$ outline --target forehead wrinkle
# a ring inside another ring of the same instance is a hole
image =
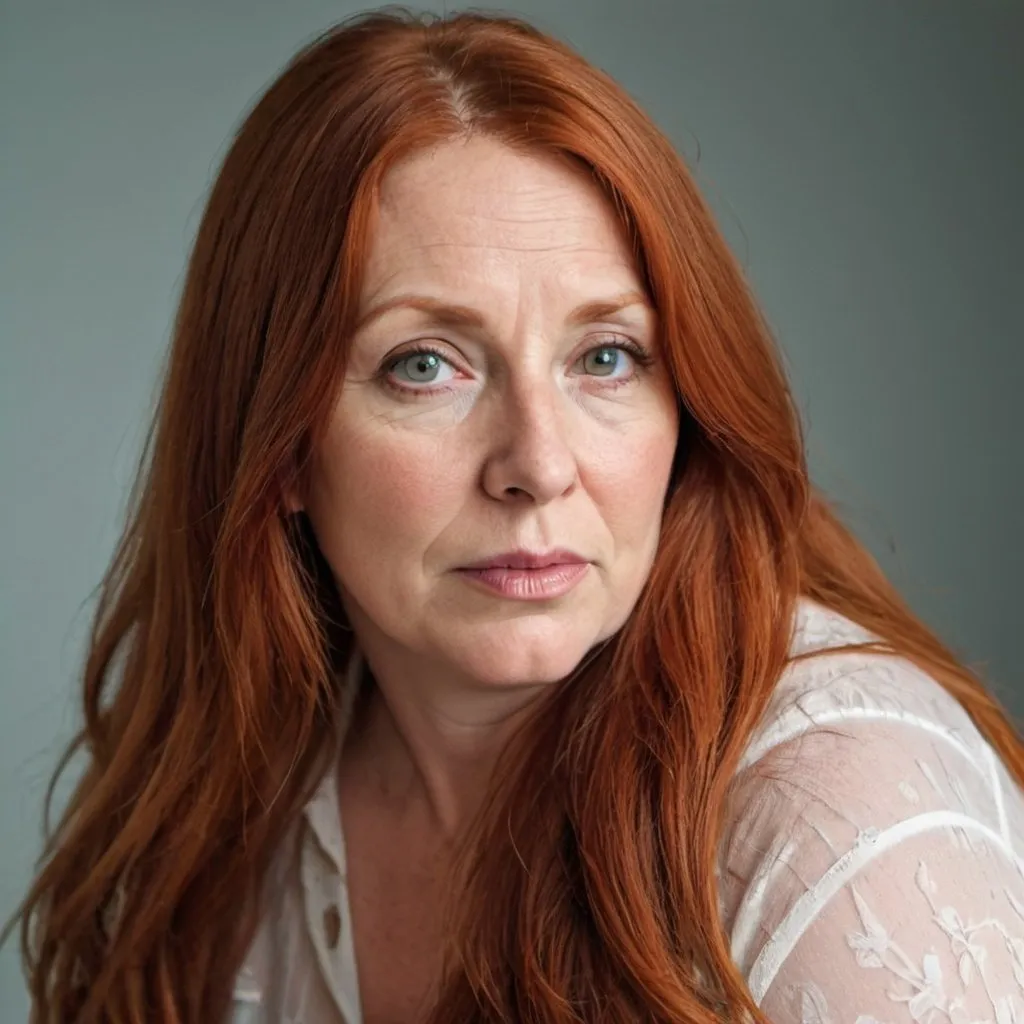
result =
[[[435,237],[418,237],[412,233],[379,240],[371,249],[368,266],[393,268],[396,262],[414,258],[419,254],[456,254],[462,251],[484,252],[491,251],[498,260],[505,254],[542,252],[567,253],[589,257],[635,273],[635,257],[615,238],[601,239],[563,236],[551,238],[549,230],[537,239],[525,238],[518,232],[511,237],[481,238],[479,232],[467,233],[466,238],[452,238],[450,228],[447,234],[438,233]]]
[[[488,218],[487,226],[476,222],[465,225],[465,236],[460,238],[453,228],[453,222],[436,221],[429,225],[429,230],[403,227],[384,240],[382,255],[400,252],[429,251],[439,249],[489,249],[522,252],[553,250],[610,255],[619,258],[622,242],[611,233],[605,238],[594,238],[591,231],[578,230],[581,226],[578,218],[568,217],[540,222],[531,220],[495,222],[494,218]],[[562,223],[577,229],[563,232],[553,240],[552,228]],[[531,232],[523,228],[535,228]],[[531,236],[539,236],[535,242]]]
[[[521,244],[523,235],[538,232],[547,235],[560,228],[569,236],[565,243],[613,250],[623,244],[617,224],[609,221],[571,190],[526,210],[513,203],[496,210],[493,195],[489,196],[486,205],[469,205],[476,196],[458,196],[456,209],[447,209],[443,216],[429,205],[413,203],[404,211],[398,202],[376,228],[399,239],[412,240],[437,233],[442,237],[437,241],[428,240],[414,243],[424,246],[440,244],[455,245],[496,246],[529,251],[536,246]],[[450,237],[464,231],[467,237],[463,239]],[[505,228],[513,234],[513,239],[504,238]],[[489,231],[494,237],[486,237]]]

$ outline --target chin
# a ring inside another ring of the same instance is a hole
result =
[[[570,675],[601,637],[594,631],[571,631],[555,628],[540,631],[511,628],[515,623],[502,623],[499,628],[492,627],[476,637],[452,660],[459,664],[467,675],[485,685],[500,686],[522,686],[554,683]]]
[[[522,658],[515,664],[475,663],[466,667],[466,674],[482,686],[497,688],[514,688],[553,684],[565,678],[572,673],[583,658],[570,659],[556,655],[549,657],[541,655],[528,659]]]

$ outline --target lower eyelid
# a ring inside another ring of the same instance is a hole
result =
[[[378,373],[393,390],[408,394],[419,394],[424,395],[439,394],[451,389],[454,378],[438,383],[426,382],[420,387],[414,382],[396,380],[393,375],[398,365],[418,355],[429,354],[437,356],[455,374],[465,375],[447,354],[431,348],[410,350],[395,357],[383,365]],[[601,375],[584,373],[575,375],[600,382],[605,386],[618,386],[634,382],[641,370],[649,366],[654,361],[653,356],[647,349],[637,344],[635,346],[618,342],[605,345],[596,345],[579,356],[572,365],[579,363],[592,351],[609,348],[624,354],[633,362],[632,372],[626,377],[605,377]]]

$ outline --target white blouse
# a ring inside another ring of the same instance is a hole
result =
[[[736,779],[735,801],[719,859],[720,910],[735,960],[762,1010],[777,1024],[943,1024],[1024,1024],[1024,860],[1024,795],[958,702],[935,681],[901,658],[846,652],[787,666],[759,729],[751,738]],[[298,835],[298,867],[272,880],[277,899],[265,916],[235,985],[232,1024],[363,1024],[346,883],[345,847],[334,775],[329,771],[305,811]],[[871,638],[848,620],[806,599],[798,604],[792,654]]]

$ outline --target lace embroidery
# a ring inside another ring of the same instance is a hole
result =
[[[958,967],[956,980],[945,978],[939,957],[932,951],[922,954],[920,966],[895,942],[855,885],[849,887],[863,930],[847,934],[846,941],[861,968],[888,971],[898,981],[885,993],[892,1002],[906,1004],[907,1011],[914,1022],[929,1022],[936,1012],[953,1024],[1018,1024],[1022,1019],[1020,1000],[1014,994],[995,995],[988,976],[989,951],[978,939],[986,931],[998,935],[1009,958],[1019,997],[1024,995],[1024,939],[1012,933],[1001,921],[990,916],[978,922],[963,921],[957,909],[950,904],[939,905],[937,889],[924,861],[918,861],[915,884],[928,906],[932,920],[946,937]],[[801,1024],[839,1024],[831,1015],[825,995],[815,982],[806,982],[790,987],[789,992]],[[984,992],[994,1016],[971,1020],[965,1012],[966,996],[975,989]],[[1023,924],[1024,906],[1007,887],[1003,893]],[[891,1024],[868,1014],[859,1014],[854,1024]],[[950,987],[959,987],[959,992],[950,999]]]

